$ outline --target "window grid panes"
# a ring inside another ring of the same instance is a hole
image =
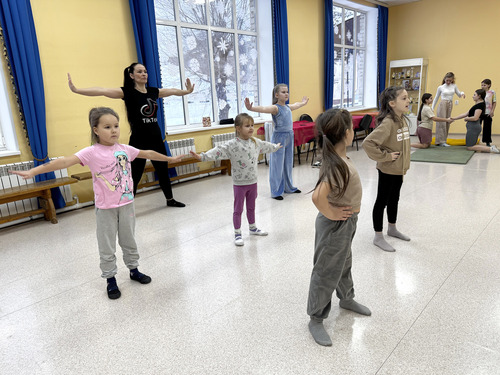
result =
[[[181,97],[171,96],[164,99],[167,130],[177,127],[199,127],[203,118],[208,116],[216,123],[223,119],[233,118],[240,112],[244,111],[243,100],[247,96],[255,103],[259,103],[258,52],[256,22],[256,0],[155,0],[155,7],[162,82],[162,87],[183,88],[187,77],[195,86],[194,93]]]
[[[333,5],[333,12],[334,46],[334,78],[333,101],[332,105],[334,108],[359,107],[363,106],[364,88],[366,45],[366,14],[352,9],[336,5]]]

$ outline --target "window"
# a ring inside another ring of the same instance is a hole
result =
[[[6,64],[3,57],[1,57],[0,70],[0,157],[5,156],[19,155],[20,153],[17,142],[11,108],[9,98],[7,86],[5,79]]]
[[[165,108],[166,126],[169,131],[201,127],[202,118],[208,116],[216,123],[223,119],[233,118],[239,113],[246,110],[243,104],[244,97],[249,97],[253,102],[258,103],[261,90],[259,83],[262,75],[258,68],[262,64],[258,52],[261,47],[257,22],[257,7],[261,0],[155,0],[155,8],[162,82],[162,87],[183,87],[187,77],[195,84],[195,90],[192,94],[182,97],[172,96],[164,99]]]
[[[376,9],[366,7],[357,9],[358,5],[347,1],[336,1],[333,6],[334,47],[333,51],[334,57],[334,75],[333,108],[351,108],[356,109],[376,106],[377,68],[376,45]]]

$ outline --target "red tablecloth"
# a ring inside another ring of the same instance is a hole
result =
[[[361,120],[364,116],[364,114],[360,115],[352,115],[353,127],[353,129],[355,129],[359,128],[359,124]],[[370,125],[370,128],[373,129],[376,127],[376,123],[375,116],[372,115],[372,121]]]
[[[294,141],[294,146],[299,146],[305,144],[315,137],[315,123],[307,121],[293,121]]]

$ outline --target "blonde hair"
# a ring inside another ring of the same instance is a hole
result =
[[[273,89],[272,99],[272,103],[273,105],[277,103],[278,101],[277,97],[276,99],[276,94],[277,94],[281,87],[289,87],[285,84],[281,83],[282,84],[277,84]]]
[[[235,133],[238,138],[239,135],[238,128],[240,128],[248,122],[252,124],[253,125],[254,124],[254,120],[249,114],[245,113],[241,113],[236,116],[235,121]],[[255,141],[254,137],[250,137],[250,138],[256,145],[256,139]]]

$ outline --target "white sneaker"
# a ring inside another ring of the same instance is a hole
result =
[[[442,143],[440,146],[446,147],[450,147],[450,145],[446,143]]]
[[[235,238],[235,245],[238,246],[243,246],[244,244],[244,242],[241,235],[236,235]]]
[[[497,145],[492,145],[490,148],[491,152],[494,153],[500,153],[500,150],[495,146]]]
[[[254,230],[250,229],[250,233],[251,235],[262,236],[267,236],[268,234],[268,233],[257,228],[257,229]]]

